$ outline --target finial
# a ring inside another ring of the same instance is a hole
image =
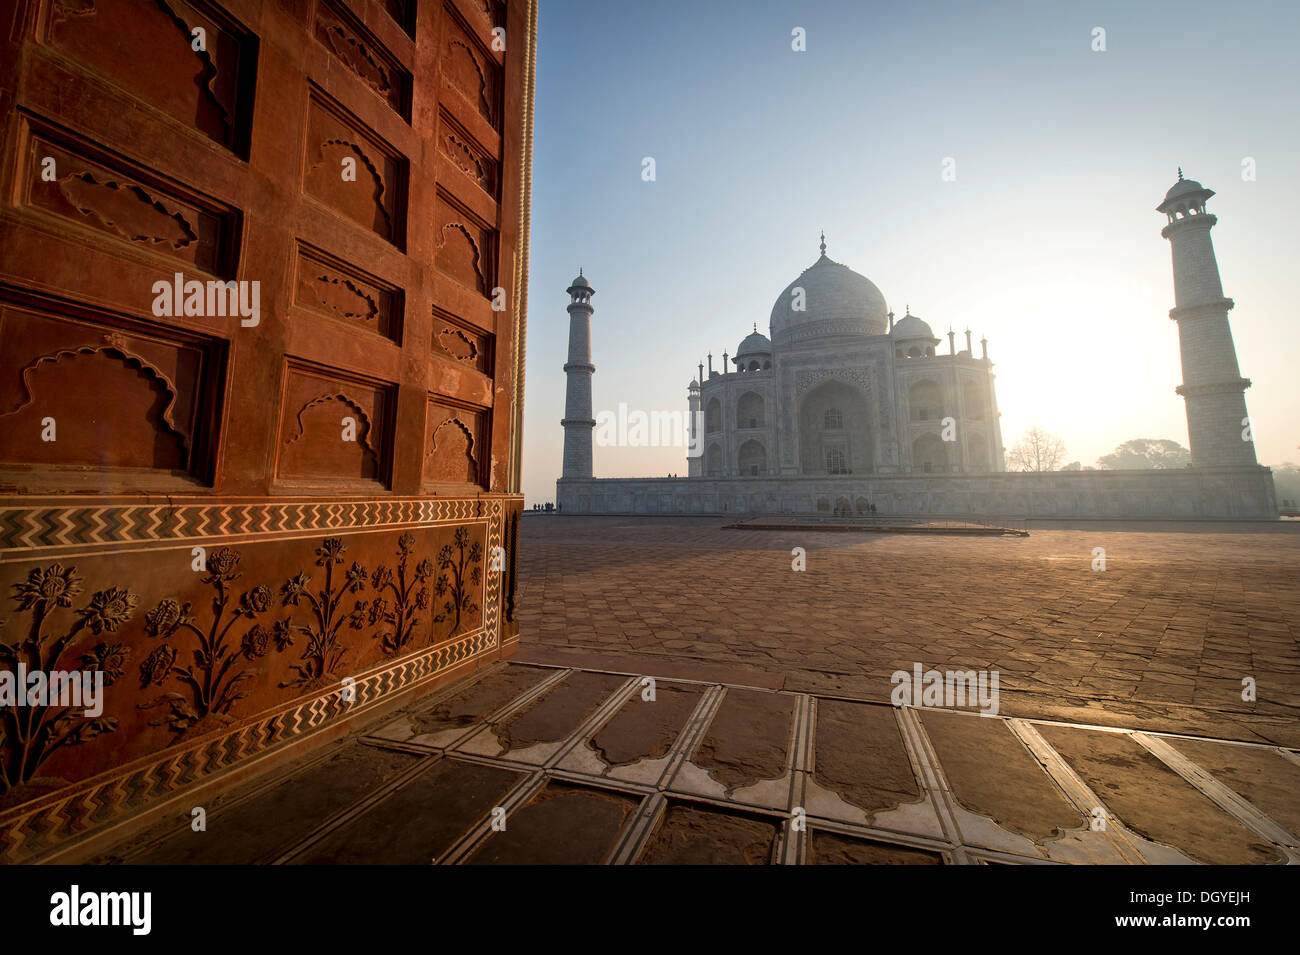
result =
[[[825,241],[824,229],[821,233],[820,250],[821,254],[825,255],[827,247]]]
[[[1184,179],[1183,172],[1180,165],[1178,168],[1178,181],[1183,181]]]
[[[756,322],[754,322],[753,325],[753,330],[755,334],[756,332]]]
[[[911,314],[910,311],[910,304],[905,304],[905,316],[909,316]]]
[[[580,267],[580,277],[584,276],[583,275],[583,271],[581,265]]]

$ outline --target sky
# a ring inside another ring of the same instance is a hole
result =
[[[1181,169],[1217,193],[1207,206],[1220,219],[1212,234],[1230,314],[1259,460],[1268,465],[1300,460],[1300,335],[1296,330],[1300,212],[1299,4],[1293,2],[769,2],[754,0],[625,3],[542,0],[539,21],[522,483],[527,503],[552,501],[561,461],[570,282],[581,267],[595,289],[592,340],[594,410],[684,411],[688,384],[709,351],[716,367],[756,325],[766,335],[775,297],[818,257],[819,231],[825,230],[829,256],[871,279],[900,318],[907,305],[947,343],[947,329],[988,337],[1005,446],[1035,424],[1064,438],[1068,460],[1090,465],[1128,438],[1169,438],[1187,446],[1185,407],[1173,390],[1181,381],[1169,246],[1156,208]],[[654,476],[686,472],[684,448],[597,447],[593,462],[597,477]],[[654,158],[654,181],[642,179],[644,158]],[[791,49],[796,27],[804,31],[806,50]]]

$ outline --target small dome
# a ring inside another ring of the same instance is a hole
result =
[[[1205,213],[1205,201],[1215,195],[1214,191],[1207,188],[1197,181],[1183,178],[1181,168],[1178,169],[1179,180],[1169,189],[1160,205],[1156,207],[1157,211],[1167,214],[1171,220],[1192,214]]]
[[[1180,179],[1166,193],[1165,200],[1168,201],[1190,193],[1195,193],[1204,191],[1202,184],[1194,180]]]
[[[929,325],[921,319],[908,313],[894,325],[892,334],[894,338],[901,340],[906,339],[924,339],[930,341],[938,341]]]
[[[740,343],[735,355],[737,359],[747,355],[756,354],[771,354],[772,350],[771,343],[767,337],[755,330]]]
[[[699,383],[693,378],[688,385],[688,391],[698,391],[700,388]]]
[[[594,294],[595,290],[585,278],[580,270],[579,276],[574,278],[570,286],[566,289],[566,293],[570,295],[577,302],[586,304]]]

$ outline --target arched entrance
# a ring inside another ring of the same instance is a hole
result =
[[[868,473],[874,468],[869,405],[861,390],[839,381],[830,380],[811,390],[801,401],[799,415],[800,470],[805,474],[831,474]]]
[[[926,473],[942,473],[948,471],[948,459],[947,446],[937,434],[930,433],[919,436],[912,444],[913,470]]]
[[[756,440],[752,439],[743,443],[738,450],[738,457],[739,473],[743,476],[750,476],[767,474],[767,458],[764,446]]]

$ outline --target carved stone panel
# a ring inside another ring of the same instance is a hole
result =
[[[451,117],[445,113],[440,117],[438,140],[439,150],[462,172],[472,180],[490,197],[495,201],[497,197],[498,175],[498,163],[484,148]]]
[[[432,349],[436,355],[489,375],[492,367],[492,335],[459,321],[435,308],[433,315],[433,332]]]
[[[240,155],[247,155],[252,86],[256,67],[256,39],[228,16],[201,0],[51,0],[46,41],[52,47],[109,78],[115,84]]]
[[[439,196],[436,211],[437,230],[435,264],[438,269],[465,287],[487,296],[493,284],[490,279],[493,274],[492,264],[494,231],[451,202],[444,196]]]
[[[411,76],[395,57],[343,6],[330,0],[320,0],[317,6],[315,29],[316,38],[340,61],[405,120],[410,121]]]
[[[421,524],[384,526],[360,535],[352,528],[306,532],[295,528],[312,519],[290,518],[285,539],[179,540],[163,548],[137,549],[103,562],[88,556],[30,558],[0,565],[0,617],[11,624],[0,631],[0,666],[103,675],[103,714],[91,717],[76,707],[0,705],[0,865],[22,861],[106,818],[143,807],[211,774],[294,738],[463,661],[496,656],[501,608],[501,575],[486,572],[489,548],[502,542],[504,517],[456,519],[434,502],[415,508]],[[338,689],[344,675],[355,681],[355,700],[343,701]],[[205,568],[196,572],[190,552],[196,544],[206,549]],[[130,771],[108,782],[94,777],[129,764]],[[273,518],[268,513],[252,516],[254,526]],[[25,804],[43,805],[50,812],[26,810]]]
[[[127,468],[205,476],[209,460],[209,418],[219,356],[218,343],[161,331],[154,333],[56,313],[11,302],[0,302],[0,467],[16,465],[38,468],[81,467],[93,473]]]
[[[446,25],[446,35],[440,57],[440,67],[445,87],[455,92],[485,121],[495,129],[499,129],[501,73],[499,65],[491,58],[476,34],[482,34],[487,41],[491,38],[490,27],[481,25],[475,30],[468,29],[449,9],[444,21]]]
[[[237,214],[217,204],[194,195],[185,195],[176,186],[165,186],[146,173],[127,172],[124,163],[103,157],[103,162],[82,153],[100,151],[33,129],[24,158],[24,204],[111,236],[119,241],[187,263],[224,278],[234,277],[233,241]],[[52,170],[52,178],[42,174],[46,169]]]
[[[309,310],[345,321],[367,331],[380,335],[400,344],[401,310],[402,294],[390,285],[321,251],[299,243],[294,303]]]
[[[401,248],[404,244],[405,163],[402,157],[362,124],[318,90],[313,90],[310,104],[307,148],[305,158],[305,191],[363,227]]]
[[[322,482],[366,482],[385,487],[389,479],[393,390],[391,385],[327,369],[321,369],[290,359],[286,368],[276,478]]]
[[[488,475],[485,470],[488,413],[484,410],[476,410],[455,406],[436,396],[430,396],[427,410],[424,479],[430,483],[452,483],[485,484]]]

